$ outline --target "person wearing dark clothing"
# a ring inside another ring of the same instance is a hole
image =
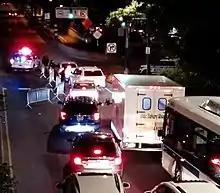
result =
[[[42,59],[42,63],[44,66],[48,66],[49,62],[49,57],[46,55],[44,55]]]

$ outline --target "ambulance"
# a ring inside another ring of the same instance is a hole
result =
[[[111,129],[116,138],[121,141],[122,148],[147,148],[151,147],[155,148],[161,145],[161,138],[157,136],[157,131],[161,129],[163,125],[163,121],[165,109],[167,103],[170,98],[175,97],[185,96],[185,87],[182,86],[164,76],[150,75],[151,76],[143,75],[117,74],[113,75],[112,89],[111,87],[112,97],[114,106],[112,112]]]

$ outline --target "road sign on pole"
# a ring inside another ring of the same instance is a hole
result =
[[[123,27],[119,27],[121,28],[118,28],[118,36],[124,36],[125,32],[125,29]]]
[[[102,33],[97,30],[93,33],[93,36],[98,40],[102,35]]]
[[[50,13],[45,13],[44,16],[45,21],[46,20],[50,20]]]
[[[145,50],[145,54],[148,55],[150,54],[150,47],[146,47]]]
[[[56,6],[55,11],[56,18],[65,19],[65,18],[74,19],[86,19],[88,16],[88,8],[84,7],[57,7]]]
[[[107,43],[106,48],[106,52],[109,53],[117,53],[117,44],[115,43]]]

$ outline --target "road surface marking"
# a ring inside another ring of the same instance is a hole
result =
[[[5,97],[3,97],[3,104],[4,112],[5,120],[6,136],[7,143],[8,149],[8,160],[10,168],[10,177],[12,178],[14,177],[13,168],[12,170],[13,165],[12,162],[11,147],[10,139],[9,134],[8,121],[7,112],[6,105],[6,101]],[[2,90],[3,96],[6,96],[6,92],[4,91],[8,90],[6,88],[2,88]]]
[[[1,156],[2,160],[1,160],[3,164],[5,162],[4,153],[4,145],[3,130],[3,117],[1,117],[2,121],[1,119],[0,131],[1,145]]]

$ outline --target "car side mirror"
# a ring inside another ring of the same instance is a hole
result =
[[[158,130],[158,134],[157,132],[158,137],[163,137],[164,135],[164,134],[163,130]]]
[[[113,104],[110,99],[106,99],[105,103],[106,105],[110,105]]]
[[[124,189],[129,189],[130,187],[130,183],[126,182],[123,182],[123,185]]]
[[[61,189],[63,188],[64,184],[61,182],[57,182],[59,183],[56,183],[55,187],[60,190]]]
[[[57,104],[62,105],[65,103],[61,101],[58,101]]]

